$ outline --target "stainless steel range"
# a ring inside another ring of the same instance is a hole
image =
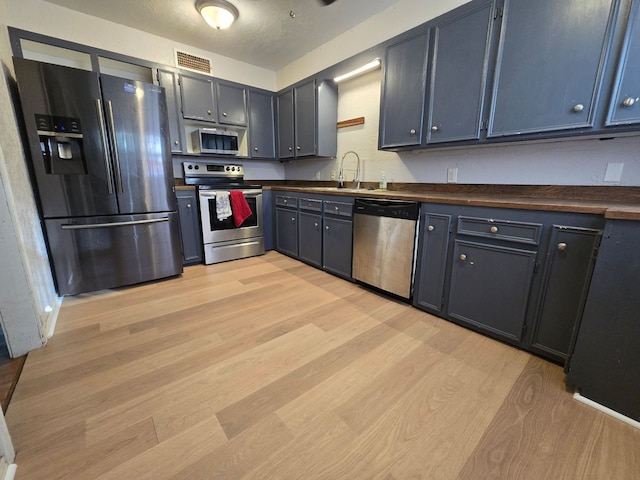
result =
[[[241,165],[217,164],[199,161],[183,163],[185,181],[186,185],[197,185],[198,191],[205,258],[205,264],[210,264],[264,254],[263,211],[261,185],[244,185],[244,172]],[[233,191],[240,191],[250,211],[246,213],[247,217],[237,227],[233,217],[237,213],[232,207],[232,214],[226,217],[224,213],[228,204]]]

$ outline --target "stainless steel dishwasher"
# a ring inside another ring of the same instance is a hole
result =
[[[356,198],[354,205],[354,224],[352,276],[356,280],[407,299],[411,298],[411,292],[417,224],[419,208],[417,202]]]

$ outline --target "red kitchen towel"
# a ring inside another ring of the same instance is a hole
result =
[[[230,199],[231,207],[233,214],[234,223],[236,227],[239,227],[252,213],[249,205],[244,196],[243,192],[239,190],[232,190],[230,193]]]

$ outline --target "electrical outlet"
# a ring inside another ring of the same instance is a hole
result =
[[[320,171],[316,171],[315,175],[315,179],[318,180],[320,180]]]
[[[621,181],[624,163],[608,163],[606,169],[604,177],[604,182],[619,182]]]
[[[335,170],[331,170],[330,177],[332,181],[335,181],[336,179],[336,172]]]
[[[458,175],[458,168],[456,167],[454,168],[448,168],[447,171],[447,183],[457,183]]]

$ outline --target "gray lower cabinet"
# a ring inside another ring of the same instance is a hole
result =
[[[203,259],[203,245],[200,220],[197,201],[198,199],[196,189],[190,190],[176,190],[181,236],[181,241],[183,260],[183,265],[190,265],[202,263]]]
[[[419,273],[415,276],[413,301],[416,306],[436,314],[441,314],[444,302],[444,291],[452,217],[444,214],[430,213],[428,205],[423,204],[421,208],[420,230],[418,240],[419,247],[416,268]]]
[[[297,197],[293,194],[274,192],[275,214],[275,219],[276,225],[275,229],[276,237],[276,249],[280,252],[298,258],[298,222]]]
[[[282,191],[274,191],[274,199],[276,214],[276,249],[282,253],[295,257],[307,263],[347,279],[351,278],[353,231],[352,219],[353,213],[353,197],[338,197],[329,195],[301,194],[297,195]]]
[[[581,395],[616,411],[636,421],[640,421],[640,322],[637,315],[640,310],[640,297],[636,292],[640,279],[640,222],[621,220],[607,220],[602,239],[573,353],[567,364],[567,383],[576,387]]]
[[[536,323],[532,326],[531,335],[527,342],[528,349],[564,364],[572,348],[574,338],[579,328],[585,302],[589,287],[597,250],[602,234],[602,229],[584,228],[557,225],[553,224],[548,248],[539,308],[536,317]]]
[[[480,136],[492,31],[493,26],[494,1],[476,2],[461,14],[457,14],[451,18],[445,17],[434,26],[433,57],[430,79],[430,95],[428,105],[428,117],[426,127],[426,140],[428,144],[467,140],[478,140]]]
[[[397,147],[416,146],[422,144],[423,118],[425,105],[427,78],[427,52],[429,37],[426,33],[403,41],[387,48],[384,67],[379,133],[379,149],[392,149]]]
[[[519,343],[523,333],[537,254],[535,250],[494,245],[485,243],[456,240],[454,244],[450,288],[447,311],[449,317],[463,323],[513,343]]]
[[[529,0],[505,0],[500,41],[498,52],[488,133],[489,137],[514,135],[590,127],[594,125],[594,115],[610,38],[610,28],[615,16],[616,0],[540,0],[533,2]]]
[[[253,90],[249,90],[248,95],[249,121],[248,131],[249,139],[249,156],[252,158],[260,158],[273,159],[276,157],[275,144],[275,119],[274,98],[273,94]]]
[[[424,203],[421,207],[421,216],[413,300],[416,307],[561,363],[571,354],[580,323],[604,222],[601,216],[554,212],[530,211]]]
[[[352,270],[353,220],[352,222],[353,208],[353,203],[344,201],[326,200],[323,202],[324,208],[323,251],[323,269],[337,275],[347,278],[351,278]]]

